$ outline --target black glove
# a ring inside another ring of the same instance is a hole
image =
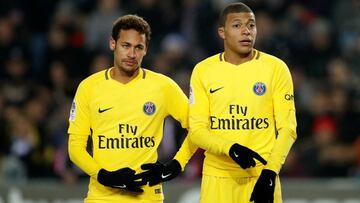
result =
[[[154,163],[144,164],[140,167],[144,170],[147,170],[144,172],[139,174],[143,179],[141,180],[148,182],[149,182],[149,186],[157,185],[161,182],[169,181],[170,180],[174,178],[179,174],[181,173],[181,166],[179,162],[175,159],[166,164],[163,164],[159,162]]]
[[[142,179],[136,175],[135,176],[135,171],[127,167],[126,168],[122,168],[116,171],[114,171],[110,172],[104,169],[100,169],[98,173],[97,178],[98,182],[105,186],[122,189],[134,192],[143,193],[143,189],[139,188],[147,183],[139,180]]]
[[[274,197],[275,182],[276,174],[273,170],[263,169],[254,187],[253,191],[251,195],[250,201],[254,201],[256,203],[273,203]]]
[[[262,164],[266,165],[266,160],[262,158],[259,154],[252,150],[236,143],[232,145],[229,151],[229,154],[232,159],[244,169],[251,167],[254,167],[256,164],[255,159],[259,160]]]

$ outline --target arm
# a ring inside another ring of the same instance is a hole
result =
[[[188,114],[189,110],[188,99],[181,89],[174,81],[170,80],[168,88],[166,88],[166,97],[170,99],[167,103],[167,110],[171,116],[175,119],[180,122],[182,127],[188,129],[189,124],[188,121]],[[188,135],[186,137],[177,153],[174,158],[180,163],[182,170],[184,170],[185,166],[197,149],[197,146],[190,141]]]
[[[92,99],[89,95],[89,87],[85,88],[86,84],[81,83],[77,91],[71,108],[69,120],[69,127],[68,131],[69,135],[69,141],[68,148],[70,160],[91,177],[95,179],[100,183],[105,186],[127,190],[135,192],[144,192],[140,187],[146,183],[139,181],[135,181],[141,178],[135,175],[135,171],[129,168],[122,168],[115,171],[108,171],[102,168],[86,150],[88,137],[90,133],[91,122],[90,121],[90,111],[88,102]]]
[[[291,148],[297,137],[296,132],[296,121],[294,100],[293,93],[293,85],[290,73],[285,63],[281,63],[280,67],[274,77],[274,81],[275,85],[273,91],[274,117],[277,134],[277,138],[273,147],[266,165],[256,183],[253,191],[251,195],[250,201],[261,202],[273,202],[276,176],[279,172]]]
[[[78,88],[71,108],[69,120],[69,127],[68,131],[69,135],[68,148],[70,160],[91,177],[96,178],[98,172],[101,168],[89,154],[86,149],[87,145],[88,136],[90,135],[90,121],[89,99],[90,101],[89,91],[85,87],[86,85],[83,81]]]
[[[196,66],[193,71],[191,78],[190,85],[190,100],[189,119],[190,131],[189,136],[192,142],[201,148],[214,154],[223,154],[228,155],[230,148],[234,143],[217,136],[212,136],[209,130],[209,102],[205,87],[201,77],[203,73],[199,71],[201,70],[199,66]]]
[[[68,148],[70,160],[74,163],[87,174],[91,177],[96,179],[98,172],[101,168],[89,154],[86,150],[88,135],[82,135],[70,134],[69,137],[69,141]]]
[[[265,168],[273,171],[278,174],[289,152],[291,147],[295,141],[297,137],[296,130],[296,120],[294,99],[293,86],[291,75],[285,63],[281,63],[281,67],[280,67],[278,72],[275,76],[275,84],[273,92],[274,114],[275,121],[277,133],[278,133],[276,141],[273,147],[269,158],[268,163]]]

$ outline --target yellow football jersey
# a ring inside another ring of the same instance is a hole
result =
[[[245,146],[257,152],[268,162],[265,167],[278,173],[296,137],[296,121],[292,79],[289,71],[285,63],[278,58],[253,49],[254,58],[239,65],[234,65],[225,61],[222,53],[210,57],[197,64],[193,71],[191,78],[189,124],[190,122],[190,139],[198,146],[206,150],[203,173],[208,175],[228,177],[232,176],[239,177],[245,177],[258,176],[264,167],[259,161],[255,167],[244,170],[229,157],[229,149],[235,143]]]
[[[145,163],[153,163],[157,161],[157,149],[162,139],[164,120],[169,114],[181,123],[183,128],[188,128],[188,99],[178,85],[172,80],[164,75],[141,68],[139,74],[127,84],[123,84],[110,77],[111,68],[92,75],[81,82],[77,90],[70,113],[68,134],[70,134],[69,143],[69,154],[74,162],[91,177],[87,201],[101,200],[110,202],[117,201],[123,193],[116,189],[105,187],[96,181],[96,177],[100,168],[112,171],[125,167],[129,167],[141,173],[140,166]],[[179,161],[183,168],[196,149],[186,138],[183,145],[175,157]],[[135,197],[140,199],[163,200],[161,185],[152,187],[144,186],[144,193]],[[85,151],[87,139],[91,133],[93,148],[93,153],[92,157]]]

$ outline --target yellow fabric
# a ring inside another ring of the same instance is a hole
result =
[[[174,158],[174,159],[178,160],[182,168],[182,172],[183,171],[187,163],[190,159],[197,149],[197,146],[193,144],[187,135],[183,142],[181,147],[176,154]]]
[[[161,184],[150,187],[147,185],[142,187],[145,193],[139,194],[133,193],[128,191],[106,187],[98,183],[95,178],[90,178],[89,189],[86,199],[83,201],[86,203],[97,202],[95,203],[102,202],[106,203],[119,202],[142,202],[140,201],[147,202],[153,202],[162,201],[164,198],[162,185]]]
[[[153,200],[156,195],[155,191],[161,191],[160,195],[162,198],[163,194],[161,185],[157,185],[152,187],[148,187],[148,186],[143,188],[145,194],[148,194],[146,198],[144,198],[144,195],[140,195],[126,191],[118,190],[119,189],[106,188],[103,186],[99,184],[95,184],[93,183],[97,180],[91,180],[90,182],[90,186],[92,186],[96,188],[90,192],[92,193],[89,192],[88,196],[84,201],[84,203],[103,203],[116,202],[137,203],[161,203],[164,201],[162,200]],[[149,194],[153,194],[151,198],[153,199],[149,199]],[[96,193],[98,194],[92,194],[93,193],[97,192]]]
[[[224,177],[250,177],[259,175],[264,166],[259,161],[255,167],[244,170],[231,159],[228,154],[231,146],[235,143],[245,146],[259,153],[268,163],[266,167],[278,173],[287,155],[289,150],[296,138],[296,121],[292,79],[286,64],[276,57],[254,50],[254,59],[236,66],[223,60],[223,53],[212,56],[197,64],[193,71],[191,78],[190,105],[189,119],[190,127],[190,138],[196,145],[206,150],[204,163],[203,174]]]
[[[69,120],[69,155],[72,161],[88,174],[91,178],[87,200],[93,200],[99,197],[116,200],[121,195],[118,191],[103,186],[96,181],[97,174],[101,167],[111,172],[124,167],[129,167],[141,173],[140,166],[145,163],[153,163],[157,161],[157,149],[162,139],[164,120],[169,115],[179,121],[184,128],[188,128],[188,99],[176,83],[166,76],[141,68],[139,75],[127,84],[120,83],[110,77],[110,68],[92,75],[81,82],[76,93],[71,110]],[[176,156],[183,168],[197,148],[186,140]],[[149,191],[154,187],[148,189],[146,185],[144,194],[140,199],[163,200],[163,195]],[[86,151],[87,138],[90,133],[93,145],[93,154],[91,157]]]
[[[228,177],[219,177],[213,176],[203,175],[202,179],[201,188],[200,203],[218,202],[221,203],[250,203],[250,198],[254,187],[258,177],[232,177],[234,178]],[[281,203],[282,201],[281,186],[278,175],[275,180],[274,203]]]
[[[130,198],[126,196],[122,196],[117,200],[115,201],[117,202],[134,203],[163,203],[163,201],[161,200],[151,200],[153,201],[147,200],[142,200],[136,197],[134,198]],[[88,203],[106,203],[108,202],[107,200],[103,201],[105,200],[86,200],[83,202]]]
[[[126,196],[120,196],[122,197],[115,201],[118,202],[135,203],[163,203],[163,201],[161,200],[151,200],[153,201],[147,200],[142,200],[138,198],[130,198]],[[105,200],[86,200],[83,202],[88,203],[106,203],[108,202],[107,200],[103,201]]]

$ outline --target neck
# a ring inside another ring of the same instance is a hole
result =
[[[135,78],[139,73],[139,68],[132,72],[127,72],[123,71],[119,68],[117,67],[113,67],[115,68],[111,69],[110,74],[111,78],[121,83],[125,84],[129,82]]]
[[[229,63],[236,65],[239,65],[248,61],[252,60],[252,59],[254,56],[254,49],[253,49],[248,53],[245,54],[237,53],[225,48],[224,56],[224,60]]]

